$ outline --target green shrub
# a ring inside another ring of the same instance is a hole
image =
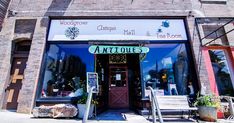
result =
[[[203,106],[214,107],[219,108],[220,106],[220,98],[214,95],[204,95],[206,96],[202,96],[198,97],[196,101],[195,102],[195,106]]]
[[[86,104],[88,96],[88,95],[89,94],[85,93],[80,97],[82,98],[78,99],[77,104]],[[98,102],[96,100],[92,99],[91,103],[94,104],[98,104]]]

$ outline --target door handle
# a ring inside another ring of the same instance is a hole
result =
[[[5,89],[5,93],[6,92],[10,85],[9,83]]]

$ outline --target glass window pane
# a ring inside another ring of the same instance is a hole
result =
[[[175,44],[149,44],[148,47],[150,48],[149,52],[142,57],[141,58],[141,62],[143,73],[143,80],[145,84],[146,87],[150,86],[158,91],[158,94],[167,95],[186,95],[190,94],[193,95],[194,93],[194,89],[192,79],[190,72],[189,61],[186,50],[185,44],[181,44],[177,43]]]
[[[42,97],[69,97],[76,96],[78,93],[78,89],[81,90],[80,88],[84,88],[86,81],[86,72],[93,72],[94,70],[94,56],[88,52],[88,46],[90,45],[84,44],[50,44],[47,52],[46,65],[44,76],[42,91]]]
[[[111,68],[110,70],[110,74],[111,80],[110,78],[111,84],[110,86],[113,87],[125,87],[127,83],[126,82],[126,70],[123,68]]]
[[[227,59],[223,50],[209,50],[209,53],[212,64],[213,69],[217,86],[218,90],[220,95],[225,95],[234,96],[234,92],[232,83],[231,78],[231,73],[229,69]]]

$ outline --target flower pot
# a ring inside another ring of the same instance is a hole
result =
[[[78,118],[83,118],[86,110],[86,104],[77,104],[78,110],[79,111],[78,114]],[[95,104],[91,104],[89,111],[89,115],[88,118],[89,118],[93,117],[94,105]]]
[[[199,106],[198,109],[199,116],[201,120],[212,122],[216,122],[217,120],[217,108],[215,107],[201,106]]]

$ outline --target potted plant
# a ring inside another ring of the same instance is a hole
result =
[[[200,119],[207,121],[214,122],[217,120],[217,110],[220,106],[220,101],[219,97],[218,97],[214,95],[206,95],[198,97],[196,101],[195,102],[195,106],[199,107],[198,108],[198,111]]]
[[[79,98],[77,102],[77,106],[79,113],[78,114],[78,118],[83,118],[84,114],[86,110],[86,104],[88,96],[88,95],[89,94],[85,93],[81,96],[80,100]],[[89,118],[93,117],[94,105],[98,104],[99,103],[95,100],[93,99],[92,98],[90,107],[89,112],[89,117],[88,115]]]

